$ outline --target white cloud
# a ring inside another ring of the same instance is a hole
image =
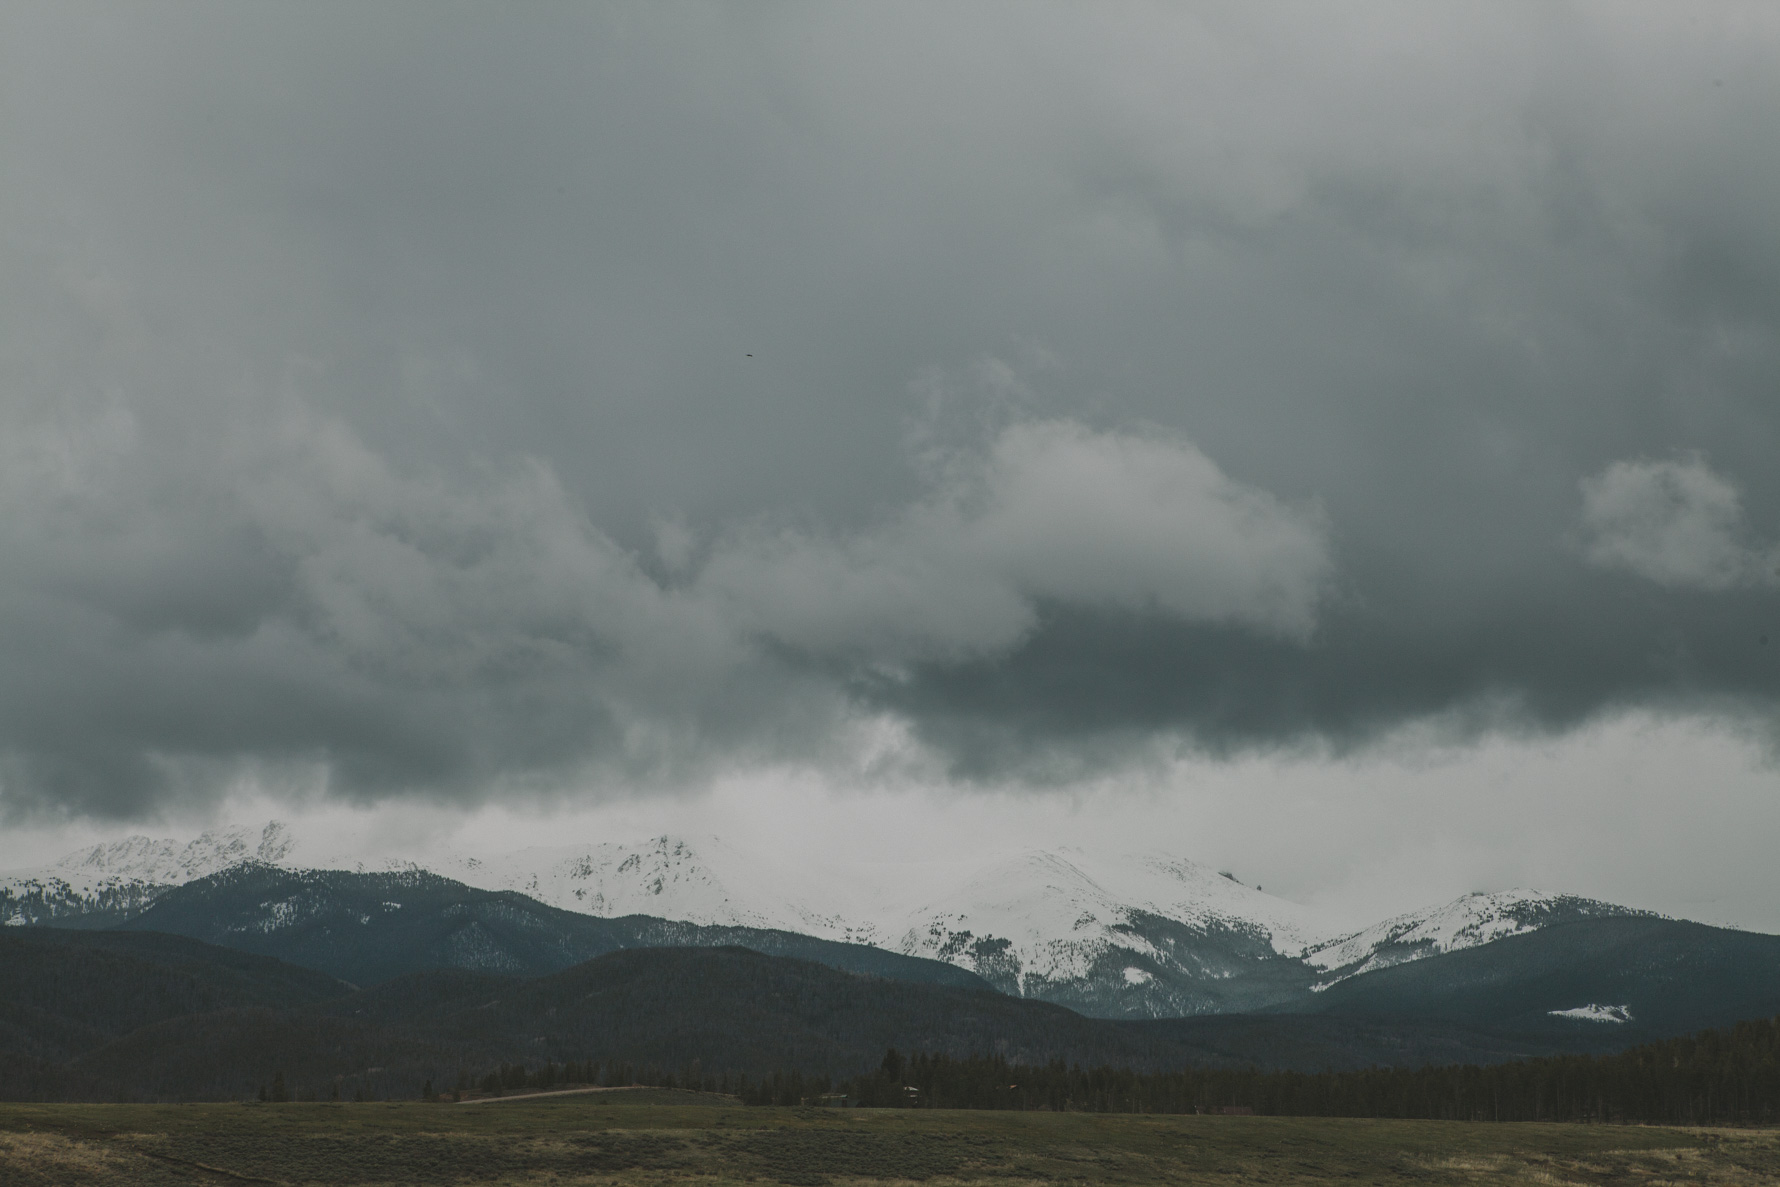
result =
[[[1627,571],[1664,586],[1719,591],[1739,586],[1773,584],[1779,578],[1780,549],[1752,542],[1743,523],[1741,500],[1734,484],[1712,471],[1699,455],[1676,461],[1619,461],[1581,483],[1587,559],[1598,566]]]
[[[1229,478],[1190,442],[1168,433],[1097,432],[1071,420],[1050,420],[1008,426],[983,450],[954,459],[931,492],[878,526],[843,538],[801,531],[756,529],[734,537],[713,556],[702,585],[725,598],[742,624],[790,646],[890,661],[964,657],[1009,649],[1034,628],[1041,602],[1159,613],[1185,620],[1236,625],[1301,640],[1310,636],[1332,564],[1320,514]]]

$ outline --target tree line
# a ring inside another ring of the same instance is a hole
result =
[[[1053,1062],[1040,1066],[1013,1064],[998,1058],[960,1059],[889,1051],[876,1072],[854,1078],[829,1093],[861,1106],[1184,1113],[1237,1109],[1282,1116],[1345,1116],[1490,1121],[1634,1122],[1669,1124],[1773,1124],[1780,1121],[1780,1017],[1643,1045],[1615,1055],[1545,1057],[1486,1066],[1466,1065],[1313,1073],[1226,1068],[1200,1068],[1148,1073],[1106,1066],[1089,1068]]]
[[[1485,1066],[1465,1065],[1330,1072],[1263,1071],[1251,1068],[1199,1068],[1146,1072],[1111,1066],[1015,1063],[999,1057],[956,1058],[941,1054],[887,1052],[877,1070],[837,1081],[792,1070],[756,1077],[703,1073],[695,1063],[676,1071],[620,1064],[548,1063],[536,1069],[509,1064],[479,1077],[461,1076],[455,1096],[467,1090],[497,1093],[589,1084],[675,1087],[733,1094],[746,1104],[1161,1113],[1237,1111],[1265,1115],[1406,1118],[1457,1120],[1763,1125],[1780,1124],[1780,1017],[1643,1045],[1618,1054],[1545,1057]]]

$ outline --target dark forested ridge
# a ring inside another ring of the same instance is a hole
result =
[[[268,958],[159,934],[8,929],[0,1006],[0,1094],[16,1097],[222,1099],[252,1095],[278,1075],[291,1093],[416,1096],[425,1084],[450,1085],[500,1066],[597,1065],[639,1076],[699,1074],[717,1084],[779,1073],[835,1082],[874,1067],[887,1047],[958,1060],[989,1054],[1020,1064],[1115,1065],[1138,1072],[1176,1071],[1184,1067],[1355,1068],[1381,1063],[1492,1062],[1565,1050],[1553,1042],[1410,1019],[1257,1015],[1129,1022],[1089,1019],[1054,1005],[978,990],[888,979],[738,948],[623,949],[545,976],[526,978],[469,969],[431,969],[362,989]]]
[[[300,870],[249,863],[168,891],[146,910],[121,925],[124,930],[165,932],[274,957],[366,986],[428,969],[453,968],[532,976],[567,968],[608,952],[630,948],[744,946],[770,954],[792,956],[851,971],[904,980],[983,989],[989,986],[973,973],[942,962],[892,953],[877,948],[764,929],[701,926],[644,916],[605,918],[557,909],[517,893],[480,890],[422,871],[382,873]]]
[[[276,960],[167,935],[15,928],[0,934],[0,1014],[10,1050],[29,1049],[52,1057],[76,1055],[103,1040],[164,1019],[241,1007],[296,1007],[348,996],[352,988],[332,977]]]
[[[220,1012],[241,1009],[295,1010],[351,994],[351,987],[330,976],[261,956],[222,948],[175,936],[12,927],[0,933],[0,1094],[89,1097],[117,1090],[81,1070],[80,1060],[129,1035],[171,1020],[214,1017]]]

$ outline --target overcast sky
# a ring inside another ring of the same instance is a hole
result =
[[[909,847],[984,828],[1047,845],[1087,832],[1236,863],[1302,897],[1407,898],[1530,880],[1780,929],[1780,771],[1780,13],[1770,4],[540,4],[166,3],[0,5],[0,811],[3,859],[79,837],[268,810],[323,819],[578,820],[586,828],[716,825],[831,838],[896,827]]]

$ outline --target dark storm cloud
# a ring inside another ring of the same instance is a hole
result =
[[[1233,7],[860,6],[268,7],[173,5],[9,6],[0,39],[0,797],[8,810],[131,813],[249,779],[298,794],[480,796],[692,778],[716,766],[780,757],[852,762],[876,721],[908,724],[955,770],[981,776],[1106,768],[1177,736],[1220,750],[1328,739],[1350,746],[1411,721],[1563,728],[1623,705],[1773,711],[1780,675],[1774,567],[1780,531],[1780,141],[1780,29],[1765,6],[1667,11],[1535,4],[1467,11],[1386,5],[1292,12]]]

